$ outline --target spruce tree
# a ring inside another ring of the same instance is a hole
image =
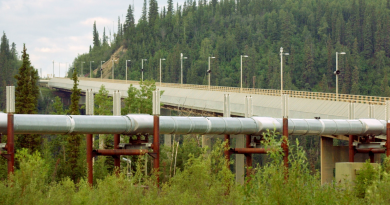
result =
[[[67,159],[67,163],[69,170],[70,174],[70,178],[74,181],[76,181],[81,177],[83,172],[82,168],[78,165],[78,159],[80,156],[79,148],[81,140],[82,135],[74,134],[72,134],[67,136],[66,141],[67,139],[66,148],[65,147],[68,158]],[[74,84],[74,85],[71,91],[72,91],[71,98],[71,103],[68,111],[70,115],[80,115],[79,108],[79,102],[81,91],[82,90],[78,88],[78,81],[77,72],[78,71],[74,70],[72,77]]]
[[[133,14],[133,10],[130,4],[129,7],[127,11],[126,19],[124,24],[123,27],[125,33],[128,32],[128,29],[133,28],[135,24],[134,16]]]
[[[22,55],[22,65],[19,69],[19,73],[14,77],[17,81],[17,85],[15,91],[15,114],[37,114],[37,108],[39,91],[38,82],[39,78],[37,70],[31,66],[31,63],[29,59],[29,55],[24,44]],[[33,152],[38,151],[41,144],[41,136],[37,135],[18,135],[16,142],[17,147],[26,148],[30,149]]]
[[[98,32],[96,28],[96,20],[93,25],[93,44],[95,49],[99,47],[100,47],[100,41]]]

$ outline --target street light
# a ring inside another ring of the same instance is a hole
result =
[[[281,62],[281,97],[283,93],[283,55],[287,56],[290,54],[288,53],[283,53],[283,49],[281,46],[280,50]]]
[[[91,79],[92,72],[91,67],[91,63],[95,61],[90,61],[90,77]]]
[[[117,60],[113,60],[112,58],[112,78],[114,81],[114,61],[118,61]]]
[[[208,88],[210,91],[210,87],[211,83],[210,84],[211,75],[210,60],[212,58],[214,59],[215,57],[209,57],[208,59],[209,63],[208,61],[209,65],[209,68],[207,72],[209,76],[208,77],[208,85],[209,83]]]
[[[336,76],[336,101],[338,101],[338,75],[340,74],[340,70],[338,68],[338,54],[343,55],[347,53],[343,52],[339,52],[341,53],[336,52],[336,71],[334,73]]]
[[[184,57],[182,52],[180,56],[181,62],[181,84],[183,84],[183,59],[187,59],[187,57]]]
[[[132,61],[131,60],[127,60],[125,61],[126,65],[126,84],[127,82],[127,74],[128,76],[127,71],[128,70],[127,63],[128,61]]]
[[[161,61],[163,60],[167,60],[164,58],[160,58],[160,86],[161,88],[162,80],[162,74]]]
[[[245,57],[249,57],[246,55],[241,55],[241,72],[240,85],[240,92],[242,92],[242,74],[243,76],[242,69],[242,58]]]
[[[81,62],[81,76],[83,76],[83,63],[84,63],[86,62]]]
[[[142,59],[142,69],[141,70],[142,74],[141,72],[142,76],[142,82],[143,80],[143,69],[144,71],[143,66],[143,62],[148,60],[146,59]]]
[[[101,61],[101,70],[100,68],[101,74],[101,81],[102,79],[102,69],[103,71],[102,66],[102,62],[106,62],[105,61]]]

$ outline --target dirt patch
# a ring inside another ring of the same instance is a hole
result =
[[[108,60],[103,64],[102,65],[103,70],[102,71],[102,78],[107,79],[112,76],[112,67],[113,63],[112,60],[114,60],[115,65],[117,65],[120,58],[127,50],[122,46],[117,50],[115,51],[113,55],[112,54],[109,60]],[[99,71],[100,73],[100,65],[97,69],[93,70],[93,73],[95,77]],[[115,61],[116,60],[118,61]]]

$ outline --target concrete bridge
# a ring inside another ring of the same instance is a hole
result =
[[[246,88],[240,91],[240,88],[232,87],[213,86],[209,87],[205,85],[197,85],[165,83],[160,84],[156,83],[157,87],[164,92],[161,98],[164,108],[173,109],[182,109],[204,116],[221,116],[223,112],[223,98],[224,94],[230,94],[230,108],[232,116],[244,116],[245,109],[244,106],[246,96],[251,96],[253,104],[253,116],[281,117],[281,103],[280,90],[262,89],[254,89]],[[389,109],[386,109],[386,103],[390,98],[382,97],[340,94],[338,102],[334,93],[327,93],[284,90],[283,94],[289,94],[289,101],[288,105],[289,113],[289,118],[302,118],[306,119],[318,117],[325,119],[346,119],[373,118],[383,120],[387,119]],[[96,94],[104,84],[110,95],[115,91],[120,91],[123,99],[127,97],[127,91],[131,83],[139,89],[139,81],[132,81],[89,78],[80,78],[79,87],[84,94],[87,89],[92,89]],[[47,87],[58,89],[69,93],[73,86],[73,81],[67,78],[53,78],[47,82]],[[85,100],[82,96],[81,103]]]

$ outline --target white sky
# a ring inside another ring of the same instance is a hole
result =
[[[113,0],[109,1],[99,0],[84,0],[82,1],[70,0],[0,0],[0,30],[5,32],[10,43],[15,42],[19,56],[25,42],[29,54],[31,62],[34,67],[42,70],[44,76],[53,73],[53,60],[55,61],[54,72],[57,77],[60,70],[62,78],[65,74],[67,65],[66,63],[70,64],[77,55],[85,53],[89,51],[89,47],[92,43],[92,34],[93,22],[96,21],[98,31],[100,38],[103,32],[103,28],[106,27],[106,35],[109,35],[109,30],[117,31],[118,16],[124,21],[129,4],[133,4],[133,0]],[[141,13],[143,4],[143,0],[134,0],[135,9],[134,14],[137,23]],[[160,8],[167,5],[167,0],[157,0]],[[185,0],[174,0],[175,9],[177,1],[181,6]]]

